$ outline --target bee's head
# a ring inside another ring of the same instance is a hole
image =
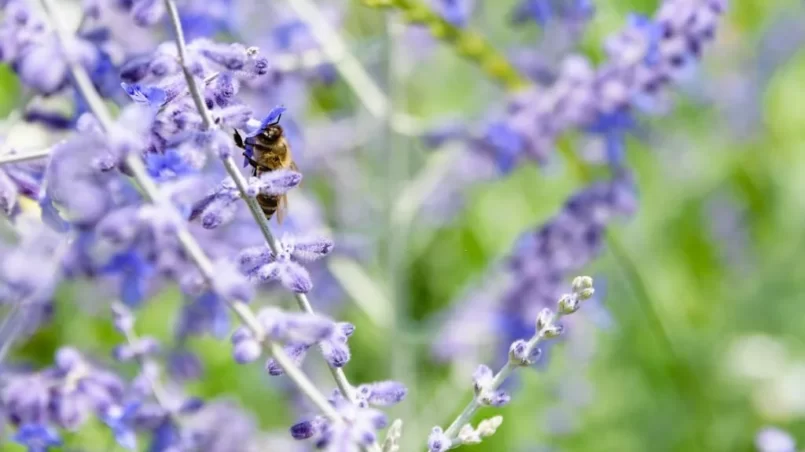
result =
[[[272,141],[278,139],[283,136],[283,131],[282,127],[278,124],[271,124],[266,127],[265,132],[267,139]]]

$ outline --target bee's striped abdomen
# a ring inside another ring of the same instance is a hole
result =
[[[277,210],[279,205],[280,197],[276,196],[267,195],[261,194],[257,194],[256,200],[260,207],[266,218],[267,219],[271,219],[271,218]]]

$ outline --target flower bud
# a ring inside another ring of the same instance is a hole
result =
[[[580,293],[582,290],[592,288],[593,286],[593,279],[588,276],[579,276],[573,279],[572,285],[573,293]]]
[[[537,317],[536,322],[536,328],[537,332],[541,331],[553,322],[553,312],[548,308],[544,308]]]
[[[541,333],[543,337],[548,338],[548,339],[557,337],[562,334],[564,328],[560,325],[550,325],[543,329]]]
[[[578,296],[580,300],[586,300],[591,298],[594,294],[594,289],[592,288],[588,288],[584,289],[578,293]]]
[[[580,305],[579,297],[575,295],[565,294],[560,299],[558,303],[558,309],[561,314],[571,314],[575,312],[579,309]]]

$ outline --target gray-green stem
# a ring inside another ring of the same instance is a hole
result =
[[[479,400],[479,396],[476,395],[452,423],[444,433],[453,443],[452,448],[461,444],[456,442],[458,433],[462,427],[470,422],[473,416],[482,405]],[[489,386],[484,388],[485,391],[497,391],[510,375],[522,366],[510,359],[495,375]],[[542,328],[528,341],[525,356],[530,356],[531,352],[536,349],[540,342],[544,339],[547,328],[563,316],[562,312],[558,312],[554,314],[552,321],[547,323],[545,327]]]
[[[227,305],[273,356],[289,377],[297,386],[324,414],[335,422],[344,422],[338,413],[301,370],[297,368],[281,346],[267,339],[264,332],[255,315],[244,302],[237,300],[226,300]],[[104,131],[108,133],[114,126],[112,119],[103,101],[97,92],[84,68],[72,59],[68,63],[77,89],[82,95]],[[126,157],[125,162],[135,180],[142,190],[144,198],[149,202],[168,209],[172,208],[149,176],[143,163],[137,153],[131,153]],[[214,281],[214,266],[185,226],[177,223],[177,238],[184,251],[197,267],[208,284]],[[57,36],[65,54],[69,55],[64,46],[70,37],[57,21],[52,13],[51,0],[41,0],[46,16]]]

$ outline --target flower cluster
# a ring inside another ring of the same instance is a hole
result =
[[[299,422],[291,427],[291,435],[298,440],[311,439],[314,443],[316,448],[330,450],[346,451],[355,450],[353,445],[369,446],[377,441],[377,431],[387,426],[387,420],[384,414],[371,406],[389,406],[401,402],[407,391],[401,383],[389,381],[360,385],[356,391],[358,404],[349,403],[337,390],[330,398],[330,403],[349,421],[345,423],[335,423],[323,417],[318,416],[312,419]]]
[[[667,102],[662,88],[688,75],[701,56],[705,45],[713,39],[719,16],[726,10],[724,0],[693,1],[687,0],[665,0],[654,17],[631,16],[625,29],[608,39],[605,48],[608,60],[597,68],[582,55],[569,55],[563,60],[557,73],[547,88],[536,87],[513,94],[503,118],[487,120],[487,125],[480,134],[474,132],[478,127],[452,123],[427,133],[426,142],[435,145],[457,139],[464,140],[473,152],[482,154],[503,173],[509,173],[518,163],[528,160],[545,163],[553,151],[557,138],[569,130],[579,130],[603,141],[608,163],[617,167],[623,166],[625,135],[636,127],[635,112],[657,113],[665,109]],[[589,15],[590,5],[586,2],[556,2],[566,4],[559,10],[552,8],[550,1],[537,0],[522,3],[517,17],[530,16],[543,23],[553,14],[564,11],[581,16]]]

